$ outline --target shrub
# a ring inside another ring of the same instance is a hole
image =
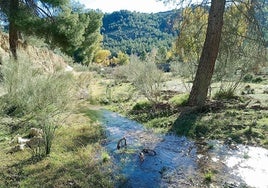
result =
[[[259,83],[263,81],[263,78],[261,77],[257,77],[253,79],[252,82],[255,83]]]
[[[3,112],[9,115],[22,117],[20,116],[29,115],[36,116],[37,114],[48,113],[57,113],[60,111],[64,111],[70,101],[70,92],[71,74],[63,72],[48,73],[44,73],[39,67],[37,67],[26,59],[23,58],[17,61],[11,60],[4,62],[1,70],[3,77],[3,85],[5,89],[6,94],[1,98],[2,102],[0,108]]]
[[[171,62],[170,67],[171,71],[174,76],[179,76],[183,78],[193,80],[195,75],[196,69],[197,67],[194,62],[190,62],[186,63],[179,61],[174,61],[176,62]]]
[[[124,68],[126,68],[125,75],[127,76],[127,80],[133,84],[135,88],[151,102],[155,103],[159,102],[161,93],[162,83],[164,80],[164,75],[162,71],[157,68],[156,64],[149,59],[147,61],[143,61],[139,60],[136,56],[132,56],[130,63]]]
[[[45,122],[45,123],[41,125],[43,132],[44,135],[43,136],[45,143],[45,155],[49,155],[51,150],[52,142],[54,138],[55,134],[55,131],[57,127],[56,125],[50,122]]]
[[[169,103],[170,103],[176,106],[181,106],[186,105],[187,102],[189,97],[189,94],[179,94],[181,95],[177,95],[173,96],[170,100],[169,98]]]
[[[243,77],[243,81],[246,82],[251,82],[253,79],[253,75],[251,74],[247,74]]]
[[[124,82],[128,82],[128,77],[126,71],[127,73],[128,65],[122,65],[124,66],[119,66],[115,67],[113,72],[113,76],[116,82],[117,83]]]
[[[0,109],[2,113],[4,113],[10,116],[23,117],[27,116],[27,120],[32,122],[43,130],[43,134],[44,144],[37,146],[38,151],[33,154],[43,155],[49,155],[58,119],[56,119],[58,114],[65,111],[71,102],[71,81],[72,77],[70,73],[62,72],[47,73],[28,60],[20,57],[17,61],[11,59],[3,63],[1,71],[3,76],[3,84],[6,94],[1,97]]]
[[[109,161],[111,157],[110,158],[109,152],[108,154],[105,150],[104,152],[102,152],[101,156],[102,160],[104,163]]]
[[[219,100],[224,100],[224,99],[228,100],[233,99],[237,99],[237,95],[236,97],[234,90],[231,89],[223,90],[224,89],[217,91],[214,96],[214,99]]]
[[[152,103],[151,103],[148,101],[141,101],[137,103],[133,106],[132,110],[134,111],[147,110],[152,108],[153,107]]]
[[[259,77],[255,77],[251,74],[247,74],[243,77],[243,81],[246,82],[259,83],[263,81],[263,78],[258,76]]]

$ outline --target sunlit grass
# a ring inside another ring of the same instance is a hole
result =
[[[31,152],[27,150],[10,154],[6,154],[3,149],[0,153],[1,164],[0,171],[0,187],[80,187],[112,187],[111,172],[110,164],[107,156],[102,156],[103,150],[100,142],[104,135],[101,126],[96,122],[91,121],[88,117],[81,114],[73,114],[68,117],[65,123],[56,130],[56,133],[51,150],[51,154],[43,159],[36,159],[32,157]],[[5,143],[1,142],[1,147],[6,148],[9,146],[7,140]],[[106,158],[104,164],[103,162],[104,158]]]

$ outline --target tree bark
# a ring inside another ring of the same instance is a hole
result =
[[[17,59],[17,55],[18,39],[18,31],[16,25],[16,16],[19,6],[19,1],[17,0],[12,0],[10,1],[9,10],[9,41],[10,49],[12,56],[16,59]]]
[[[226,0],[212,0],[210,9],[209,13],[208,24],[205,41],[199,63],[196,75],[193,84],[188,102],[188,105],[193,106],[197,106],[202,107],[205,103],[207,96],[208,90],[214,70],[214,68],[219,49],[219,46],[221,37],[223,22],[223,17],[225,6]]]

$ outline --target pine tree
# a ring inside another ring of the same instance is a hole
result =
[[[0,0],[0,8],[1,13],[5,15],[9,24],[9,38],[10,50],[14,58],[17,58],[17,53],[19,34],[28,26],[24,23],[26,23],[30,21],[36,20],[37,18],[45,20],[49,20],[46,18],[51,18],[50,21],[52,21],[52,14],[54,10],[58,7],[63,6],[61,5],[67,4],[68,0],[41,0],[37,1],[29,0],[22,1],[18,0],[9,0],[11,1],[4,0]]]
[[[17,57],[18,40],[21,33],[28,35],[34,35],[45,39],[45,42],[49,44],[53,48],[58,47],[67,54],[75,58],[79,57],[82,62],[86,61],[88,63],[92,61],[95,50],[101,40],[100,30],[101,24],[102,14],[84,9],[82,5],[77,3],[69,4],[69,0],[23,0],[25,1],[17,0],[12,0],[8,1],[4,0],[0,0],[0,12],[6,17],[9,24],[9,38],[10,50],[15,60]]]

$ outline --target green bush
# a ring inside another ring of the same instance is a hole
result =
[[[189,94],[179,94],[181,95],[176,95],[169,99],[169,103],[170,103],[176,106],[181,106],[186,105],[187,102],[189,97]]]
[[[22,117],[20,116],[29,115],[35,116],[38,114],[47,113],[45,114],[53,113],[57,113],[60,111],[64,111],[68,104],[71,100],[70,95],[71,88],[70,86],[72,77],[70,73],[62,72],[49,73],[45,73],[41,68],[32,63],[28,60],[24,58],[19,58],[21,59],[17,61],[11,60],[4,62],[2,67],[1,72],[3,76],[3,84],[6,94],[1,97],[1,101],[0,108],[2,112],[8,115]]]
[[[152,108],[153,106],[153,104],[148,101],[141,101],[137,103],[133,106],[132,110],[134,111],[147,110],[148,110]]]
[[[65,111],[71,102],[71,85],[72,77],[70,73],[62,72],[58,71],[53,73],[44,72],[41,66],[39,68],[37,63],[32,63],[28,60],[20,56],[18,60],[8,60],[3,63],[1,70],[3,77],[3,83],[5,94],[0,97],[0,108],[1,112],[9,116],[22,117],[27,117],[28,121],[35,122],[34,124],[43,130],[43,137],[45,144],[43,143],[44,149],[39,150],[46,155],[49,155],[52,142],[57,124],[56,118],[58,114]],[[39,152],[34,154],[43,154]]]
[[[220,90],[215,93],[214,98],[214,99],[219,100],[226,100],[224,99],[228,100],[233,99],[237,99],[237,95],[236,97],[235,93],[233,89],[228,89],[226,90]]]
[[[253,75],[251,74],[247,74],[243,77],[243,81],[246,82],[251,82],[253,79]]]
[[[246,82],[259,83],[263,81],[263,78],[258,76],[259,77],[255,77],[251,74],[247,74],[243,77],[243,81]]]
[[[255,83],[259,83],[263,81],[263,78],[261,77],[257,77],[253,79],[252,82]]]
[[[132,56],[129,64],[125,66],[124,67],[124,71],[122,69],[121,71],[120,77],[122,78],[126,77],[128,82],[132,83],[136,89],[150,101],[154,103],[155,103],[159,102],[161,93],[162,84],[164,80],[164,73],[160,70],[159,70],[154,62],[148,58],[148,60],[144,61],[142,61],[135,56]],[[121,72],[124,72],[123,76]]]

